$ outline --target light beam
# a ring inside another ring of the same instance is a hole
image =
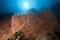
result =
[[[28,8],[28,3],[26,1],[24,4],[24,8]]]

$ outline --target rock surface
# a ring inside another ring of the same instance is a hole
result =
[[[3,19],[0,23],[0,40],[7,40],[8,39],[4,39],[4,38],[8,37],[12,35],[18,31],[24,33],[24,37],[27,38],[31,37],[32,39],[33,37],[36,38],[38,36],[41,38],[46,36],[47,34],[47,33],[55,31],[54,30],[55,25],[56,27],[57,22],[55,16],[54,18],[54,14],[53,16],[49,11],[44,11],[41,15],[33,16],[32,14],[32,17],[30,13],[30,15],[27,15],[23,14],[25,15],[16,14],[11,17],[12,18],[8,17],[7,19]],[[6,36],[6,37],[5,37],[5,36]],[[2,38],[2,39],[1,39],[1,38]]]

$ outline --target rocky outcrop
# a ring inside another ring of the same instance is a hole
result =
[[[56,21],[56,18],[54,17],[54,15],[52,15],[49,11],[43,11],[40,16],[40,12],[37,12],[38,11],[34,12],[34,10],[32,11],[27,12],[27,14],[23,14],[24,15],[16,14],[12,16],[7,16],[7,17],[6,16],[3,16],[3,18],[0,20],[1,22],[0,22],[0,38],[1,40],[8,40],[4,38],[8,38],[9,36],[14,35],[14,33],[18,32],[17,33],[20,33],[21,32],[21,33],[24,33],[24,38],[21,39],[25,40],[26,38],[30,38],[31,40],[35,40],[36,39],[36,37],[40,37],[40,38],[43,38],[46,37],[47,33],[54,32],[55,29],[54,29],[56,27],[57,21]],[[34,13],[36,13],[34,17]],[[27,14],[29,14],[27,15]],[[32,14],[33,13],[33,14]],[[36,15],[37,14],[37,15]],[[2,38],[2,39],[1,38]]]

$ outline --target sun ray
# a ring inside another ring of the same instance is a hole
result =
[[[28,3],[26,1],[24,4],[24,8],[28,8]]]

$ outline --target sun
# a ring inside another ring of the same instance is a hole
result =
[[[24,3],[24,8],[28,8],[28,6],[29,6],[27,2]]]

